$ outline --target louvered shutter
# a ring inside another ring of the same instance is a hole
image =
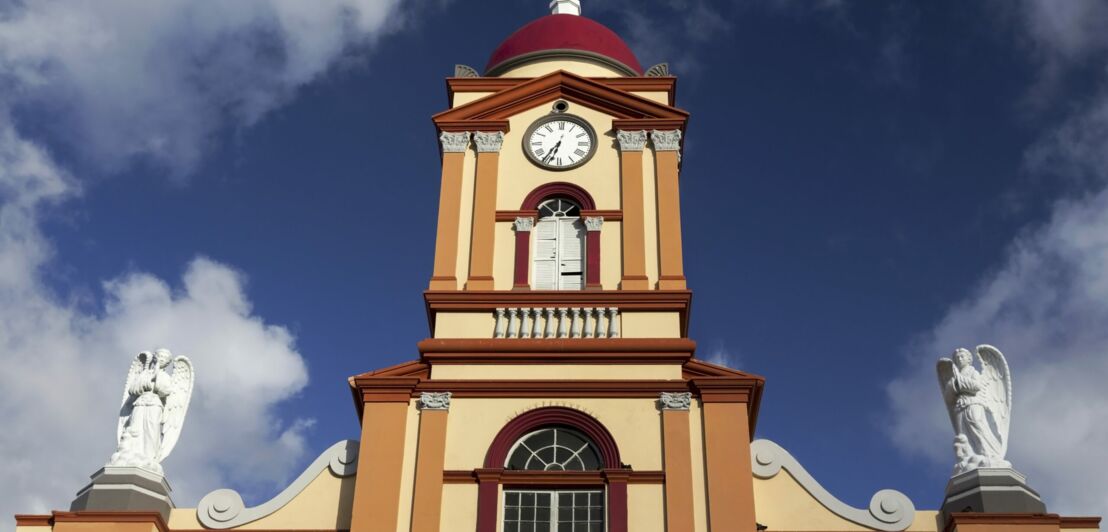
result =
[[[557,250],[558,222],[555,220],[539,221],[534,227],[535,243],[534,241],[533,269],[532,273],[534,290],[558,290],[558,273]]]
[[[581,290],[584,284],[583,273],[583,266],[585,238],[585,227],[578,218],[558,219],[558,237],[559,289],[566,290]]]

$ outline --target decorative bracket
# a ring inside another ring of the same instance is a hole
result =
[[[342,478],[354,475],[357,470],[359,440],[342,440],[333,445],[321,454],[303,473],[278,495],[263,504],[246,509],[241,495],[232,489],[219,489],[209,493],[200,500],[197,507],[197,518],[203,526],[212,529],[229,529],[259,520],[278,511],[303,491],[325,468],[329,468],[337,476]]]
[[[770,440],[759,439],[751,443],[751,454],[754,477],[766,479],[776,476],[783,468],[809,493],[822,505],[836,515],[857,524],[886,532],[897,532],[906,530],[915,520],[915,507],[909,498],[901,492],[889,489],[880,490],[873,495],[868,509],[860,509],[849,506],[836,498],[818,483],[799,463],[795,458],[784,449]]]

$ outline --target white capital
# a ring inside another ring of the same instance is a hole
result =
[[[519,232],[530,232],[533,228],[534,223],[534,219],[530,217],[517,217],[514,222],[515,230]]]
[[[586,217],[584,221],[587,231],[600,231],[604,220],[603,217],[596,216],[598,217]]]
[[[619,130],[617,133],[617,138],[619,142],[621,151],[643,151],[646,143],[646,133],[644,130],[636,131],[629,131]]]
[[[663,410],[689,410],[691,403],[691,392],[661,392],[660,397],[660,402]]]
[[[451,392],[422,392],[420,396],[419,405],[422,410],[449,410],[451,397]]]
[[[440,136],[440,141],[442,145],[442,149],[444,153],[456,153],[465,152],[468,147],[470,139],[470,132],[443,132]]]
[[[475,132],[473,137],[476,144],[478,152],[499,152],[503,142],[503,132],[497,131],[493,132]]]
[[[680,151],[680,142],[682,135],[680,130],[665,130],[667,131],[654,130],[651,135],[655,151]]]

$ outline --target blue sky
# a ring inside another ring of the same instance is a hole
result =
[[[67,2],[0,3],[0,364],[0,421],[21,428],[0,436],[1,475],[24,487],[0,499],[3,514],[61,508],[113,449],[112,412],[129,357],[160,344],[193,357],[202,387],[179,446],[165,466],[184,506],[224,484],[241,489],[251,503],[267,499],[333,441],[358,435],[346,376],[416,358],[415,342],[429,335],[421,295],[431,270],[440,163],[430,115],[447,106],[444,79],[458,62],[482,68],[496,43],[547,8],[538,0],[489,2],[335,0],[308,5],[255,0],[224,6],[107,2],[97,11]],[[584,1],[584,11],[626,38],[645,66],[667,60],[678,77],[678,104],[692,113],[681,172],[685,265],[694,297],[691,332],[701,355],[768,378],[757,434],[786,446],[833,494],[858,507],[885,486],[904,491],[921,508],[937,507],[950,470],[950,436],[933,377],[933,361],[958,347],[992,342],[1007,354],[1017,379],[1011,459],[1044,494],[1051,510],[1087,514],[1108,512],[1108,490],[1103,483],[1108,445],[1100,383],[1108,374],[1108,196],[1108,62],[1108,7],[1096,0],[992,2]]]

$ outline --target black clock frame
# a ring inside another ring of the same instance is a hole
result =
[[[531,162],[542,169],[556,171],[564,171],[577,168],[587,163],[597,151],[597,135],[593,127],[581,117],[565,113],[551,113],[535,121],[525,132],[522,139],[522,149]],[[571,165],[559,167],[545,164],[538,160],[530,148],[529,139],[536,129],[553,120],[563,120],[575,123],[585,129],[590,138],[590,150],[582,159]]]

